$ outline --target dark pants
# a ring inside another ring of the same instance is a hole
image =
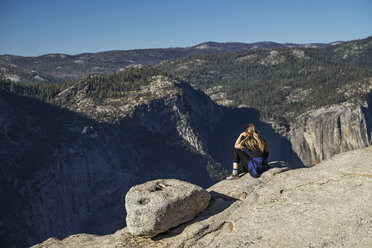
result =
[[[248,172],[248,163],[250,159],[250,157],[247,153],[240,149],[236,149],[235,147],[233,157],[233,162],[236,163],[240,164],[239,168],[238,169],[240,173],[243,169],[244,172]]]

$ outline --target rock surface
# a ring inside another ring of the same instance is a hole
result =
[[[351,151],[337,155],[328,160],[310,168],[290,170],[283,163],[271,164],[273,168],[266,172],[258,180],[246,175],[235,181],[221,181],[208,189],[212,196],[211,201],[207,209],[191,222],[186,223],[152,239],[133,236],[128,232],[128,228],[122,229],[111,235],[101,236],[85,234],[75,234],[61,241],[53,238],[33,247],[157,247],[372,247],[372,241],[372,146],[363,149]]]
[[[133,187],[129,190],[125,198],[125,206],[127,211],[127,215],[126,219],[129,232],[134,235],[151,237],[168,230],[183,223],[191,220],[208,206],[211,197],[209,193],[204,189],[196,185],[176,179],[161,179],[150,181]]]

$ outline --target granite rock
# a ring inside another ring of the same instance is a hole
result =
[[[125,199],[125,205],[127,213],[126,219],[129,232],[134,235],[151,237],[168,230],[178,225],[191,220],[208,206],[211,197],[209,193],[204,189],[196,185],[176,179],[160,179],[150,181],[133,187],[127,192]]]
[[[366,108],[359,104],[345,103],[346,104],[337,105],[325,108],[321,108],[304,114],[298,117],[291,127],[288,136],[294,150],[305,166],[312,166],[324,160],[329,159],[336,154],[356,149],[367,147],[370,143],[368,135],[369,123],[369,113],[362,110]]]

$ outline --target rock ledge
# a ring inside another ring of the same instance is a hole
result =
[[[129,233],[128,228],[124,228],[111,235],[101,236],[85,234],[72,235],[61,241],[53,238],[33,247],[183,247],[324,247],[372,247],[372,146],[366,148],[339,154],[310,168],[291,170],[286,169],[285,165],[271,164],[276,167],[266,172],[258,180],[246,175],[235,181],[222,181],[208,189],[212,197],[208,208],[191,221],[170,230],[151,239],[134,236]]]

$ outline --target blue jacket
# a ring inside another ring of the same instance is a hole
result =
[[[261,176],[262,173],[268,169],[267,161],[267,157],[257,157],[255,158],[251,158],[248,163],[248,171],[252,177],[256,178]]]

